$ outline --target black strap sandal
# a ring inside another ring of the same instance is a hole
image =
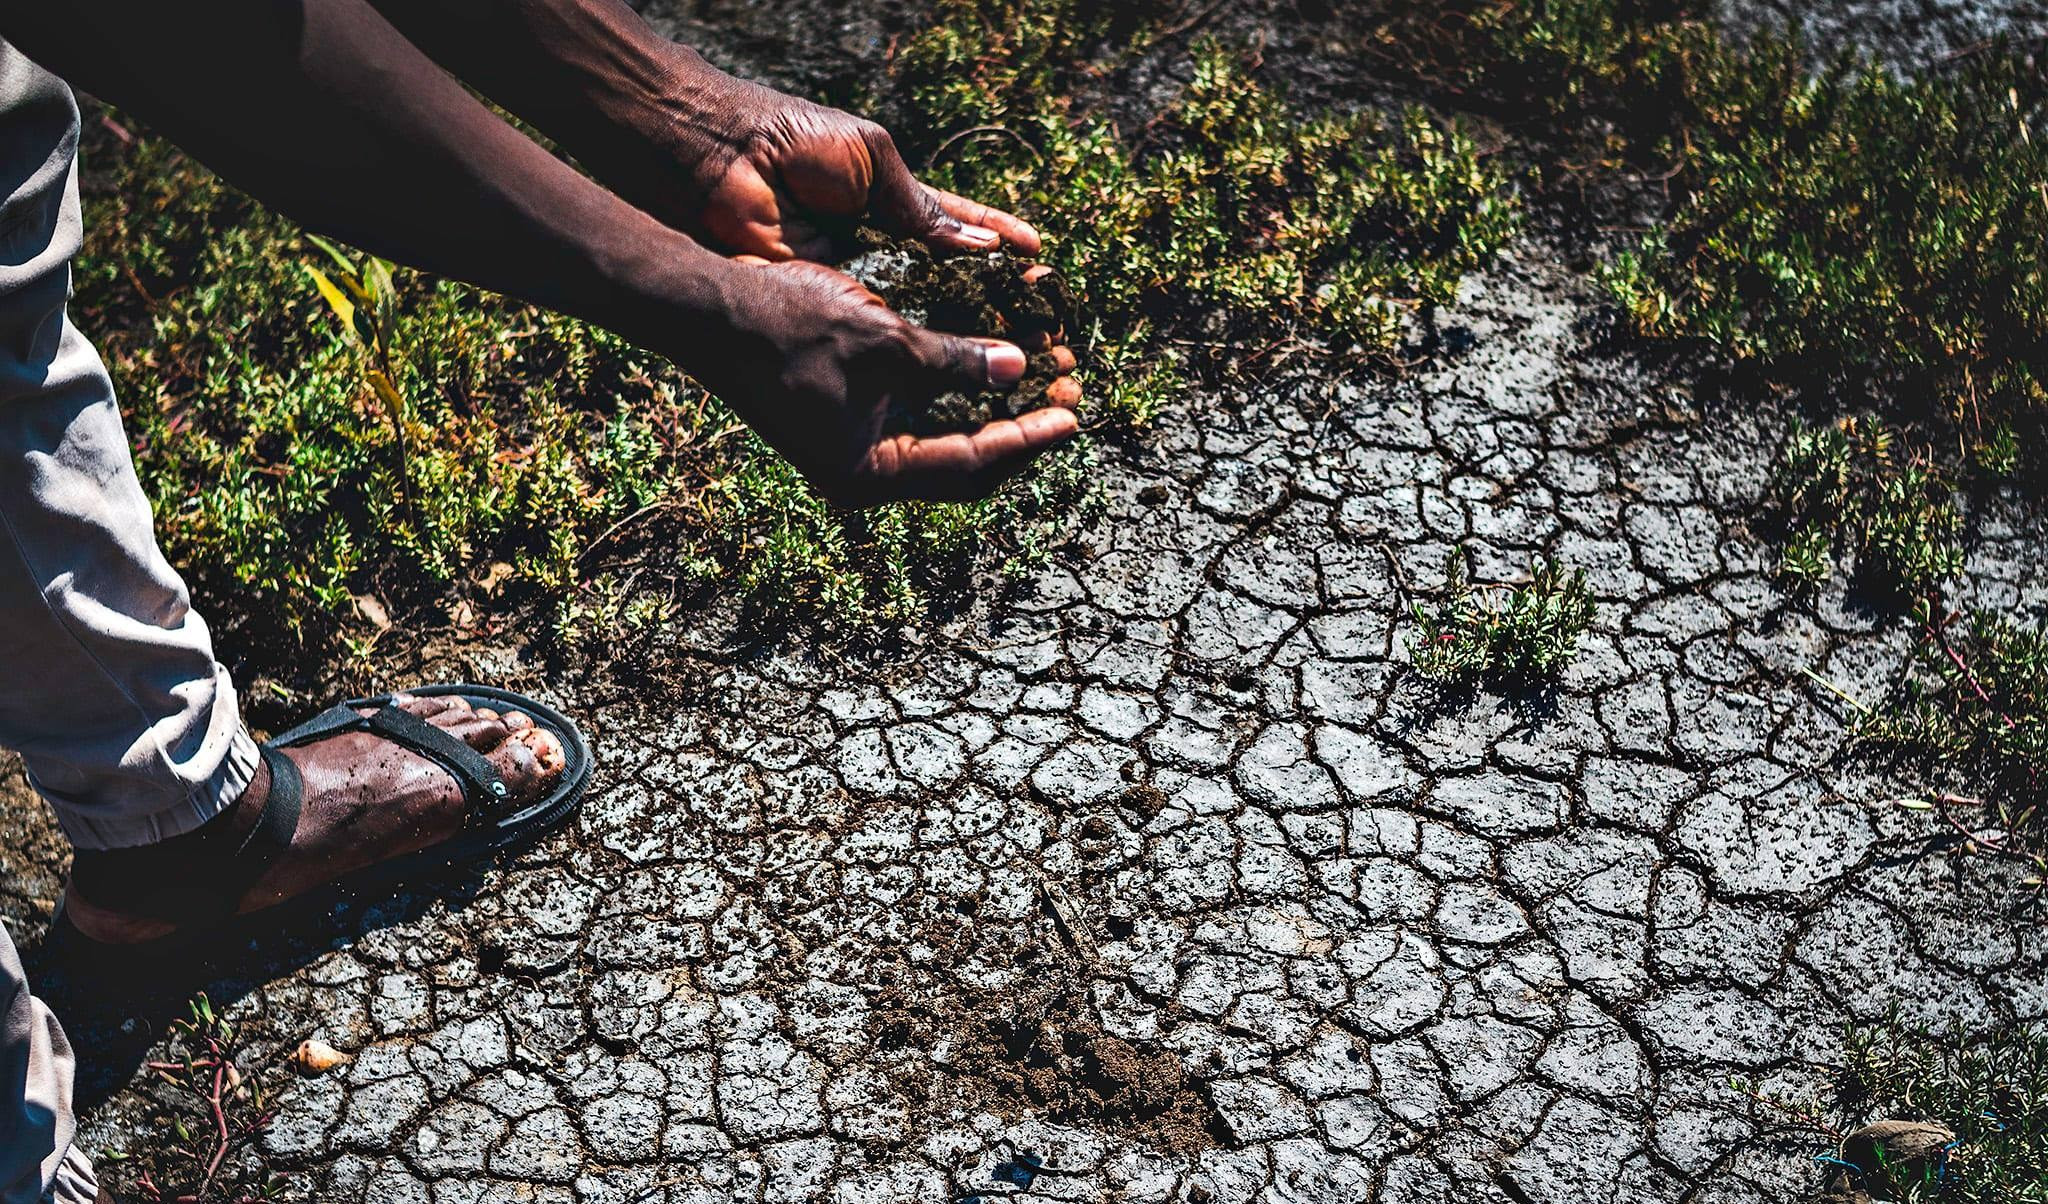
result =
[[[344,701],[264,744],[259,750],[270,772],[270,790],[257,824],[241,837],[209,825],[147,850],[111,850],[74,863],[73,883],[98,905],[160,918],[176,926],[171,936],[130,944],[110,944],[85,936],[60,909],[53,919],[49,943],[59,952],[83,954],[89,960],[148,957],[187,950],[194,940],[234,918],[240,899],[293,842],[303,800],[303,781],[295,763],[279,751],[347,732],[371,732],[439,764],[462,786],[468,810],[461,833],[437,845],[351,874],[334,885],[354,889],[521,846],[554,829],[570,815],[586,790],[595,764],[587,739],[577,724],[557,711],[523,695],[485,686],[440,684],[402,692],[411,696],[456,696],[479,708],[523,713],[559,739],[567,759],[559,781],[544,796],[513,808],[506,803],[508,789],[487,758],[448,732],[394,705],[394,695]]]

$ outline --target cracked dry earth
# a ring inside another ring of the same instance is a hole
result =
[[[1589,285],[1526,243],[1443,318],[1448,353],[1407,379],[1295,380],[1233,405],[1186,406],[1104,474],[1114,501],[1083,556],[895,659],[849,666],[801,651],[700,660],[680,711],[577,698],[596,733],[603,778],[572,828],[507,866],[422,897],[353,905],[292,967],[220,991],[254,1036],[257,1060],[316,1036],[356,1055],[351,1065],[288,1085],[264,1154],[321,1202],[935,1202],[1007,1195],[1071,1201],[1782,1201],[1810,1183],[1815,1140],[1730,1090],[1731,1075],[1791,1093],[1816,1082],[1846,1020],[1887,1012],[1984,1030],[2048,1012],[2042,939],[2014,874],[1956,850],[1920,817],[1871,805],[1886,785],[1835,762],[1842,726],[1799,677],[1808,665],[1857,695],[1878,694],[1908,651],[1898,624],[1786,600],[1768,579],[1773,552],[1746,530],[1778,430],[1753,407],[1697,400],[1594,345]],[[1601,604],[1582,656],[1549,698],[1433,700],[1402,670],[1405,599],[1434,588],[1452,543],[1469,542],[1482,579],[1513,579],[1538,550],[1586,567]],[[1985,517],[1975,570],[1984,602],[2038,615],[2044,598],[2037,526]],[[132,1144],[135,1095],[117,1090],[91,1123],[94,1147]],[[85,1048],[121,1042],[111,1019],[86,1024]],[[29,870],[52,882],[56,847],[45,835]]]

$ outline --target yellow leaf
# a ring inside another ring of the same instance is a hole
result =
[[[348,331],[353,335],[355,331],[354,319],[356,307],[353,301],[320,269],[308,265],[304,268],[314,282],[320,293]]]

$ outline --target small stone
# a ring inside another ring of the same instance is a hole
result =
[[[1957,1138],[1955,1132],[1935,1122],[1887,1119],[1869,1123],[1843,1139],[1840,1158],[1863,1172],[1864,1184],[1871,1192],[1888,1197],[1910,1185],[1921,1181],[1946,1158],[1947,1151]]]
[[[300,1044],[290,1058],[291,1065],[300,1073],[309,1077],[318,1076],[338,1066],[344,1065],[354,1060],[351,1056],[318,1039],[307,1039]]]

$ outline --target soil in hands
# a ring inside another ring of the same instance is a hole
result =
[[[938,258],[924,245],[863,231],[860,241],[862,253],[844,267],[906,318],[943,333],[1004,339],[1022,346],[1029,355],[1025,378],[1013,389],[989,391],[974,395],[948,394],[922,406],[890,415],[889,431],[926,435],[966,429],[1043,406],[1046,390],[1061,374],[1049,348],[1065,342],[1077,326],[1075,297],[1061,275],[1047,268],[1032,274],[1033,264],[1003,251]]]

